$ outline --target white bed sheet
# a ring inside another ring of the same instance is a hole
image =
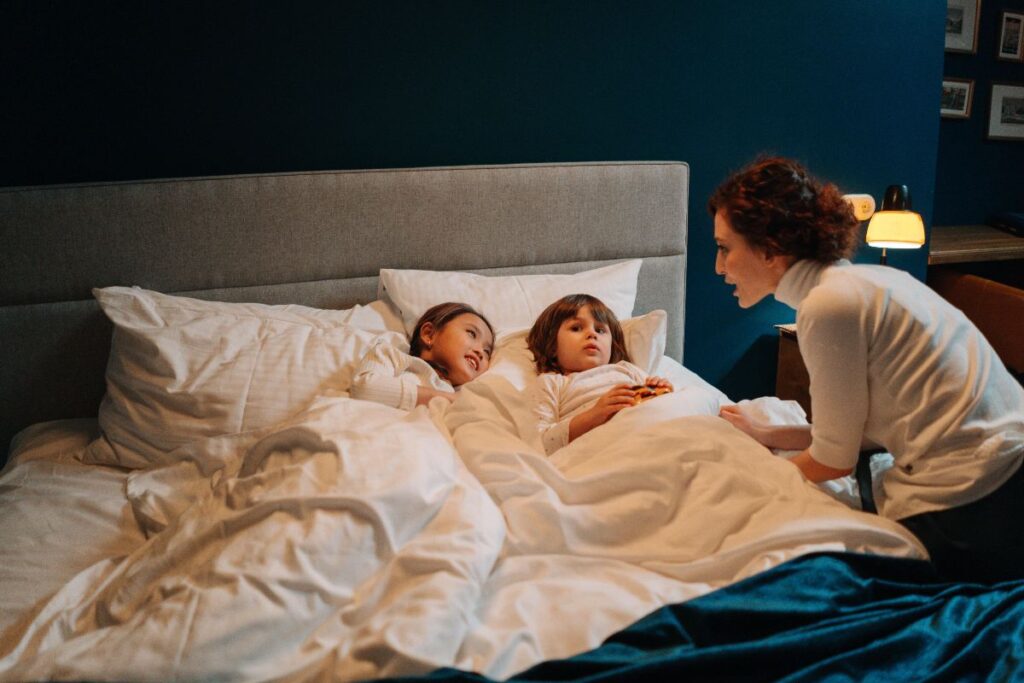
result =
[[[0,544],[4,558],[0,566],[0,633],[63,586],[80,571],[98,562],[126,556],[145,540],[134,518],[124,491],[127,473],[120,469],[80,464],[75,459],[98,432],[96,419],[62,420],[38,424],[20,432],[12,445],[11,456],[0,477]]]
[[[910,557],[924,557],[922,546],[900,524],[858,511],[843,484],[830,491],[807,483],[795,468],[716,416],[726,396],[671,359],[665,359],[658,370],[675,384],[677,391],[630,409],[546,458],[522,395],[530,393],[531,374],[521,368],[503,368],[471,387],[445,416],[461,458],[500,507],[506,526],[505,546],[485,588],[477,614],[478,624],[468,635],[456,665],[502,679],[545,659],[567,657],[599,645],[605,638],[661,606],[702,595],[806,553],[821,551],[852,551]],[[794,420],[800,418],[775,398],[753,403]]]
[[[850,509],[803,480],[796,470],[714,415],[725,397],[677,363],[665,361],[659,370],[683,390],[629,410],[549,458],[543,456],[527,396],[535,377],[523,362],[500,362],[481,380],[465,387],[452,406],[441,400],[409,413],[346,398],[325,397],[289,421],[258,432],[204,440],[182,451],[177,464],[125,474],[63,462],[82,444],[72,439],[58,449],[57,462],[27,451],[5,476],[58,480],[58,490],[86,487],[104,500],[82,537],[58,528],[39,556],[69,558],[65,575],[50,569],[24,617],[0,631],[0,679],[69,677],[162,680],[175,677],[227,680],[347,680],[421,673],[449,665],[503,679],[542,660],[578,654],[660,606],[696,597],[807,552],[843,549],[920,558],[924,549],[897,524]],[[35,534],[43,533],[41,508],[62,510],[36,496],[18,520]],[[32,554],[27,534],[18,549]]]

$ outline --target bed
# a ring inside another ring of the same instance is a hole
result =
[[[885,667],[909,676],[1020,675],[1023,588],[936,584],[919,543],[896,523],[862,512],[846,482],[829,489],[806,484],[791,466],[715,416],[730,399],[685,367],[682,356],[689,167],[680,162],[608,162],[272,174],[3,189],[0,195],[5,262],[0,307],[0,435],[11,446],[0,480],[0,680],[359,680],[373,678],[588,680],[664,676],[820,679],[832,674],[860,678]],[[574,290],[599,295],[625,322],[629,350],[639,365],[674,382],[677,391],[637,406],[545,458],[530,406],[533,372],[523,331],[546,303]],[[492,370],[444,400],[406,412],[347,397],[353,368],[370,344],[404,345],[414,318],[432,303],[456,298],[475,304],[496,326],[497,340]],[[800,421],[803,412],[785,402],[760,398],[750,406],[775,419]]]

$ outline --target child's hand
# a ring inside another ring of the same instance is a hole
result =
[[[416,405],[427,405],[432,398],[436,397],[440,397],[450,402],[454,402],[456,395],[455,393],[438,390],[427,386],[419,386],[417,389],[417,398]]]
[[[594,428],[603,424],[624,408],[631,407],[637,403],[637,399],[631,386],[626,384],[619,384],[600,397],[593,407],[572,419],[569,430],[569,440],[571,441]]]
[[[645,385],[651,387],[658,387],[667,388],[669,392],[675,391],[671,382],[664,378],[656,376],[650,376],[645,380]]]
[[[663,394],[670,393],[674,390],[672,384],[667,380],[661,377],[651,376],[646,379],[644,384],[638,385],[634,385],[630,387],[638,401],[642,401],[659,396]]]
[[[610,419],[618,412],[624,408],[629,407],[638,403],[636,397],[631,387],[625,384],[621,384],[614,387],[600,398],[591,410],[600,415],[600,421],[596,424],[602,424]]]

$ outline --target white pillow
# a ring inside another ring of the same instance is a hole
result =
[[[358,306],[344,311],[322,310],[293,305],[279,306],[214,302],[162,294],[137,288],[111,287],[92,291],[115,328],[106,374],[107,390],[98,413],[102,436],[91,444],[84,455],[85,462],[139,468],[172,462],[172,450],[196,439],[258,429],[287,418],[323,391],[347,391],[356,364],[375,340],[385,335],[394,344],[408,348],[403,333],[356,327],[352,322],[376,326],[385,320],[371,307]]]
[[[654,375],[665,353],[667,330],[667,313],[659,308],[644,315],[626,320],[622,325],[625,338],[626,346],[633,363],[642,369],[649,375]]]
[[[676,391],[683,389],[695,389],[705,392],[710,398],[712,404],[716,404],[714,415],[722,406],[734,403],[723,392],[671,357],[663,356],[660,363],[656,367],[652,374],[668,379],[673,385]]]
[[[378,298],[389,300],[400,310],[407,334],[411,335],[418,320],[427,309],[437,304],[451,301],[469,304],[485,316],[498,333],[530,327],[547,306],[563,296],[575,293],[584,293],[599,297],[621,321],[631,317],[637,293],[637,280],[642,260],[634,259],[570,275],[485,276],[460,272],[381,269]]]
[[[622,324],[627,349],[634,364],[641,368],[649,375],[654,375],[664,356],[667,330],[667,313],[662,310],[655,310],[643,315],[625,320]],[[485,375],[501,375],[522,391],[537,375],[533,356],[526,343],[528,329],[521,329],[516,331],[507,333],[497,340],[492,367]]]

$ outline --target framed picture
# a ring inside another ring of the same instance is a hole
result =
[[[945,51],[975,54],[977,50],[978,26],[981,0],[947,0],[945,32]]]
[[[969,119],[973,97],[974,81],[970,79],[944,78],[942,84],[940,115],[944,118]]]
[[[998,58],[1013,61],[1024,61],[1024,40],[1022,40],[1022,29],[1024,29],[1024,13],[1003,11],[998,46]]]
[[[988,126],[988,139],[1024,141],[1024,85],[1001,83],[993,83]]]

